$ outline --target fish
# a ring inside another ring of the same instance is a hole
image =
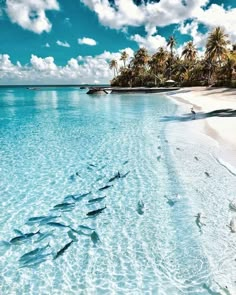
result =
[[[100,202],[107,197],[105,195],[104,197],[100,197],[93,199],[88,200],[88,204],[89,203],[92,204],[90,203]]]
[[[20,236],[23,236],[25,234],[23,232],[17,229],[14,229],[13,231]]]
[[[61,210],[69,208],[74,208],[75,207],[75,203],[69,203],[65,202],[65,203],[58,204],[54,206],[52,210]]]
[[[72,200],[75,196],[76,195],[68,195],[64,198],[64,202],[67,202]]]
[[[40,234],[40,230],[36,231],[38,232],[32,233],[27,233],[23,235],[18,236],[13,238],[9,241],[11,244],[19,244],[23,243],[23,242],[37,234]]]
[[[50,247],[50,246],[49,242],[46,246],[39,248],[37,248],[25,254],[20,257],[19,262],[24,262],[36,256],[37,255],[42,254],[46,249]]]
[[[90,167],[97,167],[97,166],[93,164],[89,164]]]
[[[40,216],[36,217],[33,217],[28,219],[26,223],[29,224],[37,223],[46,218],[48,216]]]
[[[83,194],[77,197],[74,196],[73,199],[76,203],[77,202],[81,200],[85,197],[91,194],[91,190],[90,192]]]
[[[199,161],[199,159],[196,155],[194,158],[196,161]]]
[[[53,231],[43,232],[45,233],[40,233],[40,235],[38,239],[37,239],[35,243],[41,242],[41,241],[50,236],[53,236],[53,232],[56,230],[51,230]]]
[[[26,223],[28,225],[39,223],[39,224],[43,224],[43,222],[48,221],[59,217],[61,216],[40,216],[36,217],[33,217],[28,219]]]
[[[51,256],[51,253],[46,253],[48,254],[44,254],[36,256],[35,256],[29,259],[23,263],[22,262],[20,268],[23,268],[27,267],[31,268],[37,266],[42,263],[46,261],[47,259],[48,261],[48,257]]]
[[[114,175],[116,176],[114,176],[111,178],[110,178],[108,182],[111,182],[115,180],[116,179],[121,177],[119,170],[117,174]]]
[[[88,216],[93,216],[101,213],[103,213],[101,212],[107,208],[105,205],[105,207],[92,211],[88,212],[87,215]]]
[[[157,160],[160,161],[161,160],[161,156],[159,156],[161,155],[157,156]]]
[[[79,225],[79,229],[80,228],[87,230],[94,230],[94,228],[91,228],[87,226],[83,225]]]
[[[114,185],[107,185],[103,187],[97,190],[101,191],[107,189],[113,186]]]
[[[49,216],[44,219],[40,221],[39,225],[41,225],[45,224],[50,221],[58,218],[62,216],[60,215],[56,215],[58,216]]]
[[[100,239],[97,233],[95,232],[97,231],[93,231],[91,235],[91,239],[94,245],[95,246],[99,241],[100,243]]]
[[[158,150],[161,150],[161,146],[158,146]]]
[[[182,151],[181,150],[179,147],[176,147],[176,150]]]
[[[57,252],[53,259],[54,259],[54,260],[63,255],[65,251],[69,248],[74,241],[72,239],[70,242],[65,245],[62,249]]]
[[[79,241],[78,240],[76,236],[74,235],[72,230],[69,230],[67,233],[70,239],[74,241],[75,242]]]
[[[141,199],[138,203],[138,205],[137,210],[138,214],[143,215],[144,213],[144,209],[143,211],[144,207],[144,204],[142,200]]]
[[[127,161],[123,162],[123,165],[126,165],[129,161],[130,160],[125,160]]]
[[[45,224],[48,225],[56,227],[61,227],[65,228],[66,227],[70,227],[70,226],[62,224],[63,223],[53,222],[49,222]]]
[[[120,178],[125,178],[130,172],[129,170],[128,172],[121,176]]]
[[[205,175],[208,177],[210,177],[210,174],[207,172],[205,172]]]

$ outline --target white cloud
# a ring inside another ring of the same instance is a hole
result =
[[[44,46],[48,48],[50,47],[50,44],[48,43],[47,42]]]
[[[52,57],[48,57],[44,58],[38,57],[34,55],[31,55],[31,57],[30,62],[33,68],[34,69],[39,71],[43,71],[47,70],[52,71],[56,70],[57,68],[56,64],[54,62],[54,58]]]
[[[23,28],[34,32],[40,34],[45,31],[45,32],[49,32],[52,26],[46,15],[45,10],[59,10],[59,5],[57,0],[6,0],[6,12],[12,22],[17,24]]]
[[[228,33],[230,37],[233,42],[236,42],[236,29],[235,31],[236,25],[236,8],[231,8],[225,9],[223,5],[221,6],[216,4],[212,4],[207,10],[201,10],[197,16],[197,20],[201,23],[205,25],[210,29],[219,25],[224,28],[227,33]]]
[[[79,37],[78,42],[79,44],[83,44],[91,46],[94,46],[98,43],[93,39],[85,37],[84,37],[80,39]]]
[[[199,23],[195,20],[190,23],[185,24],[183,23],[180,24],[179,31],[183,34],[187,34],[191,36],[193,40],[193,41],[197,48],[203,48],[206,44],[207,39],[208,35],[207,33],[205,34],[199,32]]]
[[[108,0],[80,0],[97,14],[99,19],[102,24],[111,28],[119,29],[126,26],[139,26],[144,25],[145,27],[154,28],[157,26],[165,26],[171,24],[176,24],[186,19],[194,17],[201,9],[201,7],[206,5],[210,0],[189,0],[184,2],[183,0],[162,0],[157,3],[151,1],[147,3],[142,2],[142,4],[138,6],[131,0],[117,0],[115,7],[111,6]],[[153,29],[152,34],[155,33]]]
[[[70,46],[70,44],[69,43],[65,41],[66,42],[63,42],[59,40],[57,40],[56,43],[58,46],[66,47],[69,48]]]
[[[156,52],[159,47],[166,47],[167,45],[166,39],[163,37],[159,35],[149,35],[149,34],[145,37],[140,36],[139,34],[134,34],[136,35],[131,36],[131,40],[135,41],[138,43],[139,47],[144,47],[151,53],[152,53]]]
[[[71,84],[87,83],[94,83],[95,79],[101,83],[108,83],[113,78],[113,74],[109,67],[109,63],[112,58],[116,58],[121,66],[120,56],[120,52],[113,53],[106,51],[103,53],[94,57],[90,56],[79,56],[76,58],[71,58],[64,67],[56,64],[53,57],[42,58],[32,54],[31,56],[30,63],[22,66],[18,61],[15,65],[10,61],[10,56],[6,54],[0,54],[0,78],[2,84],[36,84],[34,83],[43,84]],[[132,58],[133,52],[131,48],[127,48],[120,51],[126,51]]]

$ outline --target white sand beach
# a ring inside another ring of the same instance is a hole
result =
[[[203,114],[217,110],[230,109],[236,110],[236,89],[222,88],[190,87],[192,88],[183,88],[171,96],[177,103],[182,105],[181,110],[186,114],[191,114],[190,108],[193,107],[196,113],[196,120],[189,120],[181,122],[184,126],[188,125],[189,127],[204,133],[211,137],[218,142],[220,150],[220,157],[232,165],[236,167],[236,116],[230,116],[230,113],[225,113],[223,112],[218,115],[212,117],[208,117]]]

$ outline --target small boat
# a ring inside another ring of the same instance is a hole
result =
[[[234,211],[236,211],[236,200],[232,200],[231,202],[230,200],[229,207],[230,209]]]
[[[91,87],[87,93],[88,94],[108,94],[108,92],[105,88],[97,87]]]

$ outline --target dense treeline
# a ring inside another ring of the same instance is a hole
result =
[[[170,37],[167,44],[168,50],[162,47],[159,48],[156,53],[151,56],[145,48],[140,48],[134,55],[129,64],[126,63],[129,57],[126,51],[122,52],[120,60],[123,60],[123,66],[118,70],[118,63],[115,59],[110,61],[110,68],[114,70],[114,77],[110,84],[114,86],[130,87],[143,86],[149,87],[165,85],[166,81],[173,80],[180,86],[204,86],[211,85],[236,87],[236,45],[232,45],[229,40],[223,29],[217,26],[209,35],[207,41],[204,55],[200,58],[193,41],[189,41],[184,47],[181,56],[175,54],[176,41],[173,36]]]

